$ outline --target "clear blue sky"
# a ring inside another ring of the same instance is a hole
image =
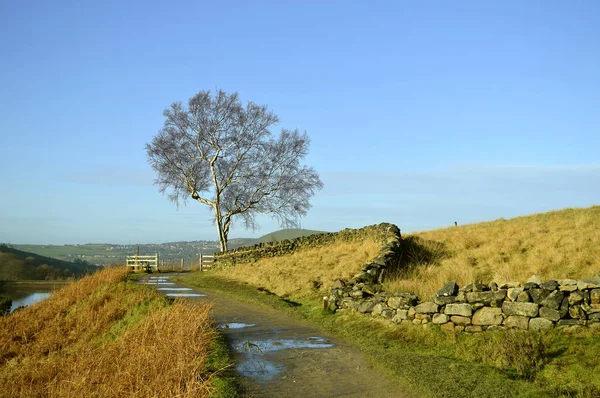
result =
[[[566,207],[586,207],[600,202],[600,3],[596,1],[249,1],[0,1],[0,242],[17,243],[158,242],[217,238],[207,207],[192,202],[178,210],[152,185],[154,174],[147,164],[144,146],[163,124],[162,110],[175,101],[184,101],[200,90],[220,88],[240,94],[242,100],[268,105],[281,119],[280,127],[305,129],[313,141],[306,162],[320,172],[326,187],[312,200],[313,208],[301,224],[305,228],[333,231],[388,221],[410,231],[510,217]],[[232,230],[232,237],[257,236],[277,229],[276,223],[265,217],[260,231]]]

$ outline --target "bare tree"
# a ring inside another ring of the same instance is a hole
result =
[[[298,218],[306,214],[310,206],[309,200],[323,185],[315,170],[300,163],[308,152],[309,140],[307,134],[294,130],[283,129],[278,137],[274,137],[270,129],[279,122],[278,117],[265,106],[249,102],[244,106],[240,101],[237,93],[228,94],[219,90],[212,96],[210,91],[201,91],[190,99],[186,108],[180,102],[174,103],[162,113],[166,119],[163,126],[146,148],[149,163],[158,175],[154,183],[175,203],[185,202],[191,198],[213,209],[222,252],[227,250],[228,235],[234,218],[242,222],[246,229],[258,228],[256,214],[269,214],[278,220],[283,227],[294,226]]]

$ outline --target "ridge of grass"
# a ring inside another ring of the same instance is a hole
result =
[[[598,275],[600,268],[600,205],[582,209],[568,209],[514,218],[415,233],[403,236],[403,254],[401,270],[387,280],[384,287],[386,291],[410,292],[424,299],[429,298],[448,281],[457,281],[461,286],[473,281],[490,282],[524,281],[534,274],[539,275],[543,280],[569,278],[580,279]]]
[[[127,270],[123,267],[106,269],[56,291],[50,298],[0,319],[0,397],[31,396],[74,397],[134,396],[147,397],[200,397],[213,396],[226,397],[235,396],[234,384],[223,372],[229,365],[229,359],[215,328],[209,319],[209,308],[206,304],[169,300],[152,288],[127,282]]]

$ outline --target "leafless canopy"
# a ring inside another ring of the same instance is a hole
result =
[[[148,161],[157,174],[155,184],[176,204],[192,199],[211,207],[214,212],[222,250],[227,250],[227,237],[234,218],[249,229],[257,229],[256,214],[271,214],[285,227],[295,225],[298,218],[305,215],[310,207],[309,200],[323,185],[315,170],[300,163],[309,150],[309,136],[296,130],[283,129],[279,135],[274,137],[270,129],[280,121],[266,106],[248,102],[245,106],[240,102],[237,93],[228,94],[220,90],[213,95],[208,91],[201,91],[189,100],[187,108],[180,103],[174,103],[162,113],[166,119],[162,128],[146,147]]]

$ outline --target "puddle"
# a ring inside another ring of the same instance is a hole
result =
[[[194,289],[190,288],[172,287],[160,287],[156,289],[162,291],[190,291]]]
[[[262,355],[271,352],[286,349],[290,349],[309,348],[313,349],[334,347],[324,338],[314,336],[307,339],[275,339],[238,341],[233,344],[233,350],[246,355],[246,360],[237,365],[236,369],[241,375],[253,378],[262,381],[267,381],[278,375],[283,369],[283,365],[279,364],[263,359]],[[236,326],[243,327],[255,326],[242,323],[228,323],[220,326],[229,325],[230,329]]]
[[[207,296],[205,294],[191,293],[167,293],[166,296],[173,297],[203,297]]]
[[[150,282],[142,282],[142,284],[155,285],[175,285],[175,283],[173,282],[154,281],[153,281],[148,281]]]
[[[232,322],[230,323],[225,323],[220,325],[219,328],[224,329],[239,329],[256,326],[255,324],[251,324],[241,323]]]
[[[305,340],[301,339],[277,339],[255,340],[253,341],[249,340],[235,344],[234,349],[239,352],[245,353],[255,351],[263,353],[286,349],[313,348],[311,349],[324,348],[329,348],[333,347],[333,344],[327,342],[327,340],[319,337],[311,337]]]
[[[282,371],[283,368],[280,364],[279,366],[270,361],[262,360],[249,359],[242,362],[235,367],[237,371],[244,376],[251,377],[257,379],[261,381],[268,381],[272,379]]]

